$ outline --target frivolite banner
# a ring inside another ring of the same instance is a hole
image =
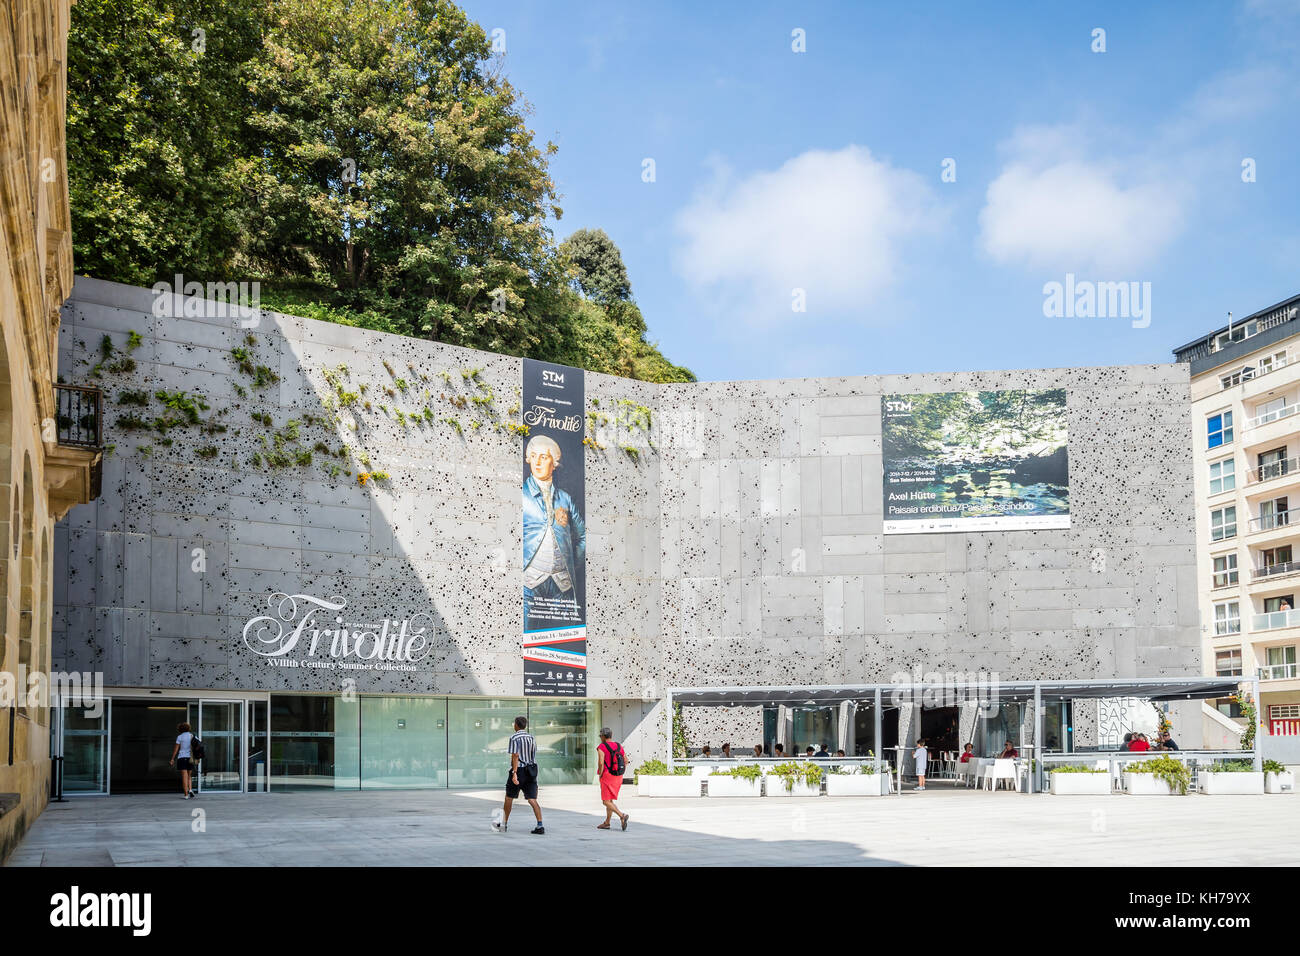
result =
[[[1068,463],[1065,389],[1053,389],[882,395],[882,434],[884,534],[1069,528]]]
[[[585,697],[586,693],[585,512],[584,431],[585,398],[583,370],[526,359],[523,363],[522,420],[529,430],[523,441],[522,501],[523,541],[522,563],[524,695]]]

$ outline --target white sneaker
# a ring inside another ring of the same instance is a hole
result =
[[[914,791],[924,791],[926,788],[922,786],[915,786],[917,787],[913,787]]]

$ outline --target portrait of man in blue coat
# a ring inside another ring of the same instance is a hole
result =
[[[524,480],[522,492],[523,520],[524,631],[585,624],[585,523],[572,497],[554,482],[555,474],[560,465],[562,453],[558,443],[542,434],[528,440],[524,457],[531,473]]]

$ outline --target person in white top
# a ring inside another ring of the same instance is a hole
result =
[[[192,753],[192,744],[194,737],[189,723],[184,722],[179,724],[177,728],[179,733],[175,743],[172,756],[169,763],[180,770],[183,794],[186,800],[195,797],[195,792],[192,788],[192,772],[195,768]]]
[[[921,738],[916,741],[916,748],[914,752],[916,771],[918,779],[918,785],[915,789],[922,792],[925,788],[925,778],[928,760],[928,751],[925,743],[925,739]]]

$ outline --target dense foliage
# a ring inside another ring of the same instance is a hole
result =
[[[69,44],[68,145],[77,268],[81,273],[143,285],[181,273],[189,280],[259,279],[265,306],[320,318],[654,381],[691,380],[690,372],[667,361],[649,341],[617,248],[602,231],[580,230],[559,248],[548,224],[563,215],[547,163],[556,146],[535,144],[524,99],[496,70],[488,35],[449,0],[82,0],[74,8]]]

